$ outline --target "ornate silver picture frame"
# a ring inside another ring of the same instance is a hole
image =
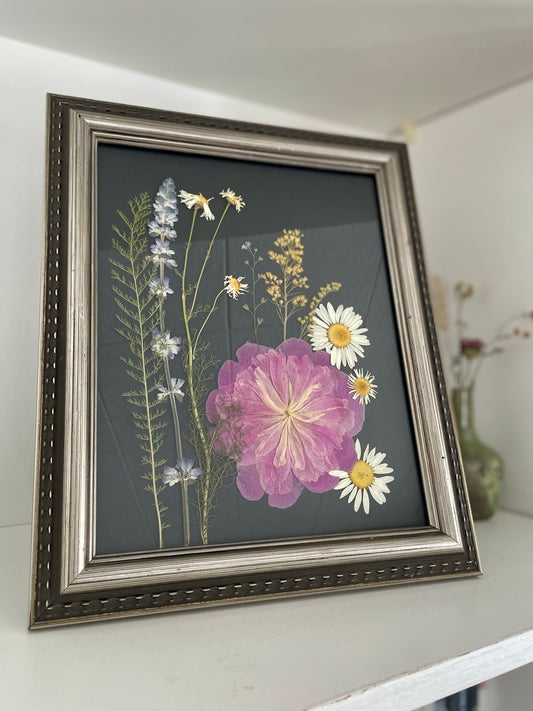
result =
[[[30,628],[236,602],[416,581],[479,575],[480,567],[460,460],[447,399],[429,300],[406,147],[400,144],[286,129],[50,95],[46,235]]]

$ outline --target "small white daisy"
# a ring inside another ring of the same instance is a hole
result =
[[[241,196],[237,196],[234,191],[229,188],[220,192],[221,197],[226,198],[227,202],[234,206],[237,212],[239,212],[245,206],[245,202],[243,200]]]
[[[244,283],[243,282],[244,277],[234,277],[231,275],[225,277],[224,282],[224,287],[228,295],[235,299],[241,294],[248,291],[248,284]]]
[[[366,405],[370,402],[370,399],[376,397],[378,386],[374,384],[375,377],[368,370],[365,375],[363,369],[356,369],[348,377],[349,389],[355,399],[359,398],[360,402]]]
[[[348,504],[354,503],[354,509],[357,513],[362,503],[365,514],[369,514],[370,504],[369,493],[376,502],[381,505],[386,501],[385,494],[391,493],[388,484],[394,480],[394,476],[383,476],[394,472],[384,461],[386,453],[376,453],[375,447],[369,451],[369,445],[366,446],[363,456],[361,458],[361,445],[357,438],[355,445],[355,452],[357,456],[357,460],[350,471],[334,470],[329,472],[330,475],[339,478],[339,482],[334,488],[341,491],[340,498],[348,496]]]
[[[341,305],[335,310],[330,302],[326,306],[322,304],[317,308],[310,330],[313,350],[325,350],[331,356],[331,364],[339,369],[347,365],[352,368],[360,357],[364,357],[363,346],[370,345],[366,334],[368,328],[362,328],[362,317],[354,312],[353,306],[345,308]]]
[[[193,194],[183,190],[180,190],[179,195],[181,202],[185,204],[187,208],[197,210],[201,209],[202,211],[201,217],[203,217],[207,220],[214,220],[215,216],[210,209],[208,204],[213,198],[206,199],[202,194]]]

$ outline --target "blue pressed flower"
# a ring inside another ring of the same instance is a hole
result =
[[[154,329],[152,332],[152,341],[151,350],[162,358],[172,359],[181,351],[181,337],[171,337],[169,332],[163,333],[158,329]]]
[[[169,277],[164,277],[163,279],[155,278],[151,280],[148,284],[151,293],[164,299],[169,294],[174,293],[173,289],[170,288],[169,283]]]
[[[169,241],[161,238],[162,239],[156,239],[154,244],[150,248],[153,254],[175,255],[174,250],[169,249],[170,243]]]
[[[194,481],[201,476],[202,472],[200,468],[195,468],[193,459],[181,458],[176,461],[176,467],[171,467],[165,466],[162,481],[165,484],[172,486],[177,483],[188,481]]]
[[[242,250],[249,250],[251,247],[251,243],[250,241],[246,241],[242,244],[241,249]]]
[[[150,236],[159,238],[163,240],[172,240],[176,239],[177,235],[175,230],[171,226],[167,225],[160,225],[157,221],[153,220],[148,223],[148,227]]]
[[[170,378],[170,387],[168,388],[161,384],[157,385],[157,389],[160,391],[156,398],[159,400],[163,400],[167,397],[173,395],[180,402],[182,402],[185,396],[181,389],[185,382],[183,379],[177,378]]]
[[[163,254],[156,254],[152,258],[152,262],[157,265],[169,266],[177,268],[177,264],[175,260]],[[169,293],[173,293],[171,290],[168,294]]]
[[[178,212],[176,191],[174,181],[170,178],[166,178],[160,186],[158,190],[154,204],[153,203],[154,211],[155,225],[151,222],[149,225],[150,232],[154,237],[158,226],[161,228],[167,227],[173,232],[172,227],[178,218]],[[168,237],[171,236],[167,234],[164,236]]]

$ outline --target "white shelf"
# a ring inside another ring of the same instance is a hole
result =
[[[60,711],[104,709],[138,711],[300,711],[311,708],[335,711],[408,711],[428,702],[533,661],[533,519],[502,511],[492,520],[476,526],[484,577],[330,594],[33,631],[26,631],[30,543],[30,526],[0,528],[0,559],[2,563],[2,601],[0,605],[0,655],[3,707],[12,711]]]

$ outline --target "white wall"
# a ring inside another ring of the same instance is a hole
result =
[[[516,312],[533,309],[533,82],[529,81],[431,122],[421,127],[410,151],[428,271],[441,276],[450,288],[458,281],[472,282],[477,290],[466,313],[471,336],[487,339],[502,320]],[[510,344],[506,353],[486,361],[478,377],[476,398],[479,437],[503,455],[506,471],[502,494],[502,506],[533,515],[533,339]]]
[[[0,526],[27,523],[31,521],[34,456],[36,393],[37,387],[41,261],[44,230],[43,223],[44,200],[46,92],[64,94],[171,110],[326,131],[363,133],[355,128],[323,122],[295,114],[131,72],[13,41],[0,38],[0,186],[0,211],[3,236],[3,257],[0,261],[0,319],[3,346],[0,350],[0,451],[2,455],[0,474]]]

